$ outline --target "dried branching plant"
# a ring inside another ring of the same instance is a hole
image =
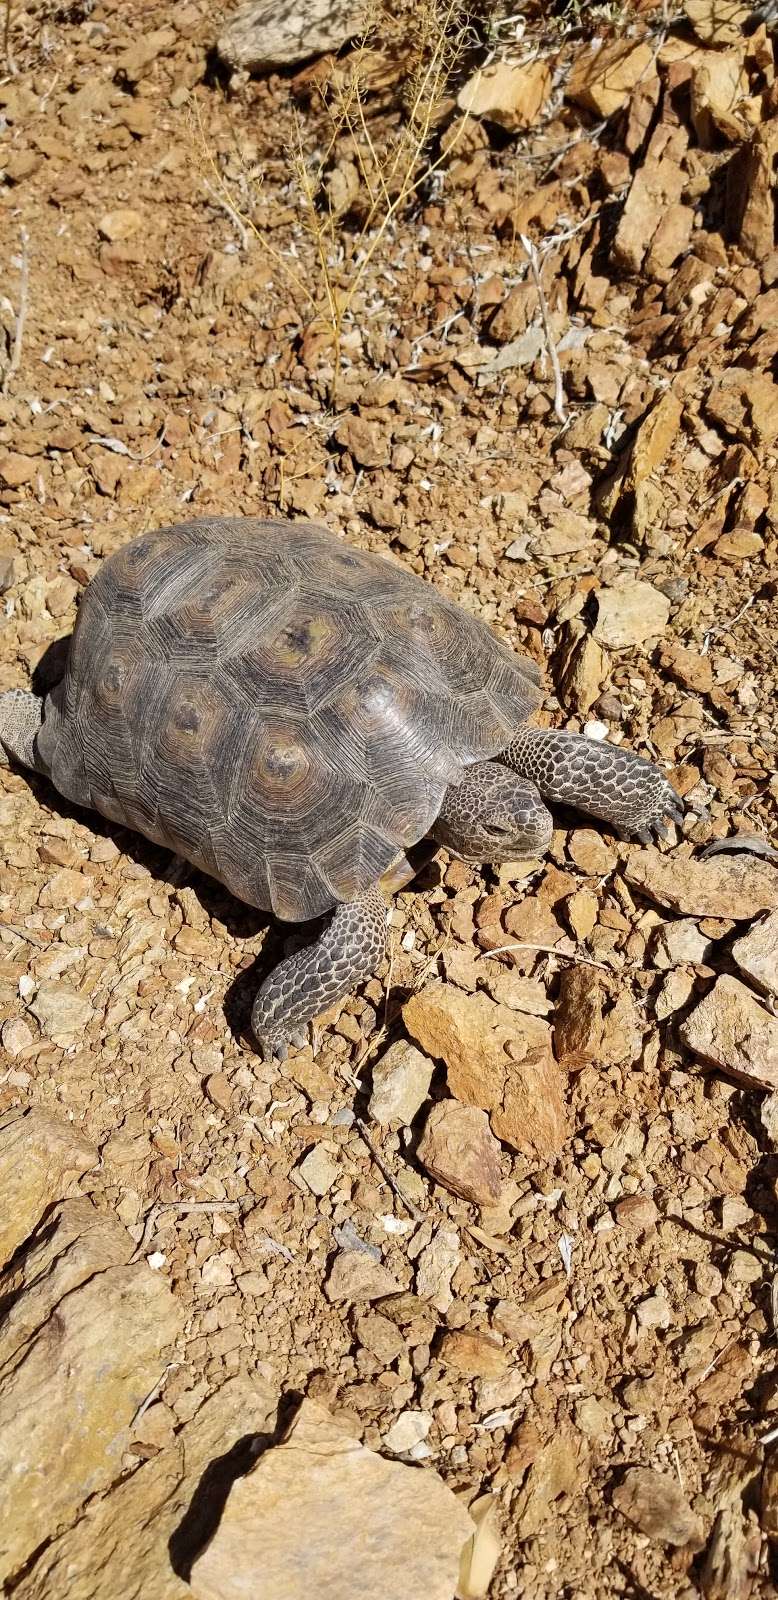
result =
[[[314,276],[306,278],[288,254],[277,250],[255,219],[262,186],[253,178],[239,195],[218,168],[200,125],[200,142],[209,170],[207,185],[241,230],[261,237],[263,248],[310,310],[313,323],[325,336],[331,359],[328,401],[335,406],[342,364],[344,332],[369,265],[392,238],[395,223],[427,189],[463,134],[468,116],[461,118],[457,134],[442,151],[437,140],[446,112],[451,110],[450,85],[453,76],[475,41],[470,12],[462,0],[422,0],[409,21],[402,48],[400,101],[392,130],[378,137],[371,123],[371,95],[383,34],[381,9],[375,9],[360,44],[345,61],[337,61],[329,79],[314,89],[314,109],[323,116],[325,135],[311,155],[306,147],[309,131],[299,111],[294,113],[293,183],[304,232],[312,248]]]

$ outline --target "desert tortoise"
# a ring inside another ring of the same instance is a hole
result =
[[[279,963],[257,992],[251,1026],[263,1052],[284,1056],[288,1045],[303,1043],[308,1023],[377,967],[385,948],[386,907],[378,882],[425,835],[471,861],[500,861],[545,850],[553,825],[543,800],[567,802],[645,840],[682,811],[678,797],[655,766],[627,751],[577,735],[525,726],[542,697],[535,664],[512,653],[483,623],[395,564],[353,548],[314,523],[206,518],[138,537],[105,561],[83,595],[63,677],[45,700],[19,689],[0,694],[0,750],[50,778],[62,795],[162,843],[226,885],[238,898],[292,922],[336,912],[319,940]]]

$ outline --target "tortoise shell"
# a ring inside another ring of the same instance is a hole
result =
[[[434,824],[446,786],[459,782],[467,765],[497,755],[540,700],[535,663],[516,657],[482,624],[418,578],[383,558],[350,547],[314,523],[210,518],[164,529],[127,544],[103,564],[83,595],[63,680],[49,700],[37,747],[60,792],[186,857],[245,901],[291,921],[312,918],[368,888]]]

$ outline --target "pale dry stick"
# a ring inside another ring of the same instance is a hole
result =
[[[29,234],[23,226],[20,231],[21,255],[19,289],[19,303],[16,318],[13,345],[9,363],[0,386],[0,393],[7,395],[11,379],[18,370],[20,365],[28,304],[29,274]]]
[[[11,25],[14,0],[5,0],[5,8],[3,32],[3,51],[5,67],[12,77],[19,73],[11,50]]]
[[[145,1413],[158,1398],[164,1386],[168,1374],[173,1370],[178,1370],[182,1365],[181,1361],[171,1360],[166,1365],[159,1379],[138,1407],[129,1424],[130,1432],[142,1418]]]
[[[711,638],[723,632],[731,631],[755,602],[756,594],[752,593],[732,618],[710,628],[705,633],[701,647],[701,655],[707,654]]]
[[[185,1213],[198,1211],[203,1212],[218,1212],[223,1211],[236,1212],[240,1211],[240,1201],[195,1201],[191,1202],[182,1201],[178,1202],[160,1202],[153,1205],[146,1216],[141,1237],[130,1258],[131,1264],[144,1252],[153,1232],[162,1211],[177,1210]]]
[[[518,236],[528,258],[530,270],[536,289],[548,354],[554,377],[554,411],[558,421],[564,425],[568,420],[561,369],[551,326],[547,302],[541,279],[538,251],[533,242],[524,233]]]
[[[357,1116],[354,1124],[375,1162],[393,1193],[415,1221],[422,1221],[424,1214],[408,1196],[404,1194],[401,1187],[369,1133],[363,1119]]]
[[[248,249],[249,238],[248,231],[242,219],[228,198],[216,190],[207,179],[203,179],[204,188],[214,201],[224,209],[234,224],[239,234],[242,250]]]
[[[607,964],[575,953],[565,951],[548,945],[522,942],[503,945],[491,950],[485,950],[480,953],[479,959],[483,959],[509,952],[523,949],[553,955],[563,959],[570,960],[577,964],[584,964],[608,972],[614,971]]]

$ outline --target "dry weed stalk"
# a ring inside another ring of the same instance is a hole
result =
[[[334,406],[341,367],[344,328],[368,269],[397,220],[450,157],[469,120],[465,113],[453,139],[437,154],[431,147],[451,77],[473,36],[464,0],[421,0],[408,50],[413,64],[404,90],[401,126],[391,139],[379,146],[370,127],[367,109],[371,64],[380,40],[380,4],[367,24],[362,44],[345,63],[338,63],[330,81],[317,92],[329,126],[323,147],[312,159],[306,154],[304,128],[296,113],[293,162],[304,231],[313,247],[317,272],[311,286],[294,271],[286,255],[275,249],[250,215],[246,203],[231,191],[206,145],[200,123],[201,144],[211,176],[209,185],[231,216],[262,241],[263,248],[326,328],[333,361],[328,400]],[[338,197],[339,155],[351,170],[351,180]],[[261,195],[261,182],[248,179],[253,210]],[[348,214],[358,216],[354,228],[345,225]]]
[[[3,23],[3,58],[6,71],[11,75],[15,75],[18,70],[12,53],[11,40],[12,17],[14,6],[14,0],[5,0]]]

